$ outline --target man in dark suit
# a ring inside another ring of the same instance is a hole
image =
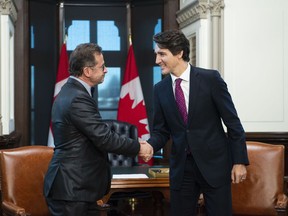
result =
[[[54,154],[45,177],[44,188],[44,192],[50,212],[54,216],[88,216],[97,214],[96,201],[100,199],[109,191],[111,182],[111,173],[107,155],[108,151],[129,156],[135,156],[138,154],[144,158],[153,154],[153,150],[151,146],[143,144],[128,138],[121,137],[111,131],[105,123],[103,123],[95,100],[91,96],[91,87],[103,82],[107,70],[105,66],[101,47],[92,43],[78,45],[75,50],[71,53],[69,67],[70,76],[67,82],[62,88],[53,104],[52,111],[52,127],[54,136],[55,144]]]
[[[209,70],[195,67],[189,64],[189,41],[181,31],[172,30],[156,34],[153,39],[156,43],[155,51],[156,55],[156,62],[161,68],[162,74],[167,76],[154,87],[154,116],[151,137],[147,142],[153,146],[155,152],[163,148],[171,136],[172,142],[170,157],[170,180],[171,208],[172,216],[191,216],[196,214],[196,208],[199,195],[203,192],[207,215],[222,216],[232,216],[231,191],[231,183],[238,183],[244,180],[247,174],[245,165],[249,164],[247,153],[244,131],[229,93],[226,84],[216,70]],[[177,97],[182,99],[185,103],[179,106]],[[227,135],[222,125],[222,120],[227,129]],[[179,80],[180,85],[176,85]]]

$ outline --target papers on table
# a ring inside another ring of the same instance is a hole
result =
[[[113,174],[113,179],[130,179],[145,178],[150,178],[145,174]]]

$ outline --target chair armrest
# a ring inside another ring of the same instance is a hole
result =
[[[31,214],[26,214],[25,211],[25,209],[14,204],[10,202],[3,201],[2,204],[2,209],[3,215],[8,216],[28,216]]]
[[[277,212],[287,212],[287,207],[288,199],[286,195],[284,194],[279,194],[277,198],[277,202],[276,203],[275,208]]]
[[[286,193],[287,195],[287,188],[288,176],[284,176],[284,192],[283,194],[279,194],[277,198],[277,201],[275,207],[276,212],[277,210],[278,215],[287,215],[288,199]]]
[[[284,176],[284,193],[287,194],[288,192],[287,188],[288,180],[288,176]]]

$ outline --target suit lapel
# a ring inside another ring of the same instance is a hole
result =
[[[194,109],[197,102],[198,101],[196,101],[199,90],[199,83],[198,74],[195,70],[195,69],[191,64],[190,77],[190,84],[189,101],[188,118],[188,125],[190,125],[193,114]]]
[[[166,92],[166,98],[164,95],[163,99],[168,101],[166,103],[171,105],[168,107],[174,115],[171,116],[171,118],[177,118],[177,120],[175,121],[180,122],[184,125],[184,122],[182,118],[178,109],[174,94],[172,86],[172,79],[170,75],[165,81],[165,88],[163,92]]]

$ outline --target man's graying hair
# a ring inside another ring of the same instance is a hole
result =
[[[169,30],[157,34],[153,36],[153,42],[154,40],[157,44],[159,48],[163,49],[167,49],[174,55],[176,55],[183,51],[183,60],[189,62],[190,58],[189,56],[190,52],[190,48],[189,41],[186,37],[181,31],[177,30]]]
[[[70,56],[69,63],[69,69],[70,75],[77,77],[81,76],[83,73],[83,68],[86,67],[92,67],[96,65],[97,63],[95,60],[95,54],[102,54],[102,48],[98,45],[94,43],[85,43],[83,44],[79,44],[71,54]]]

